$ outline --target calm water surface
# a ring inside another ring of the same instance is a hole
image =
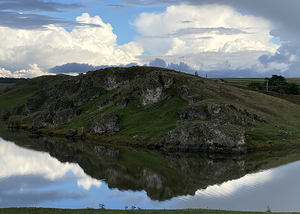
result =
[[[134,206],[144,209],[204,208],[238,210],[265,211],[268,204],[273,211],[300,211],[300,187],[299,183],[300,175],[300,163],[298,159],[300,152],[295,151],[251,154],[243,157],[202,156],[193,154],[162,154],[155,152],[128,150],[95,144],[85,144],[81,142],[69,142],[51,139],[37,139],[13,142],[0,138],[0,207],[27,207],[84,208],[97,208],[100,203],[104,204],[105,208],[118,209]]]

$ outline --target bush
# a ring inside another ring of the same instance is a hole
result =
[[[254,82],[250,82],[248,85],[249,88],[256,90],[263,90],[263,84],[262,83],[253,81]]]
[[[287,94],[291,94],[298,95],[299,93],[299,85],[296,83],[289,83],[286,85],[285,92]]]

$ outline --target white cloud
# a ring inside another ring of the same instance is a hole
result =
[[[45,75],[54,75],[52,74],[47,72],[43,72],[38,66],[37,64],[29,64],[29,69],[25,70],[26,69],[19,70],[12,72],[3,68],[0,68],[0,77],[6,77],[23,78],[28,78],[40,76]]]
[[[91,17],[86,12],[76,19],[77,23],[93,24],[95,25],[81,25],[77,26],[70,32],[66,31],[63,27],[52,25],[48,25],[44,30],[39,30],[11,29],[7,27],[0,27],[0,63],[2,68],[5,68],[5,73],[7,75],[7,70],[13,71],[17,70],[20,75],[29,69],[37,71],[38,66],[41,71],[46,71],[55,66],[73,62],[89,64],[94,66],[101,65],[112,65],[127,64],[136,61],[135,57],[142,54],[143,50],[137,43],[132,42],[119,47],[116,43],[117,36],[113,32],[112,26],[108,23],[104,23],[99,16]],[[35,75],[33,71],[30,72]],[[4,71],[1,71],[1,75]]]
[[[181,5],[168,7],[166,11],[159,13],[142,13],[134,23],[138,32],[142,35],[136,39],[141,43],[145,50],[152,52],[155,55],[168,55],[207,52],[232,52],[250,50],[275,52],[279,46],[268,42],[272,37],[269,33],[273,26],[268,20],[253,16],[240,14],[231,7],[223,5],[206,5],[200,6]],[[161,48],[162,43],[166,44]]]
[[[10,77],[11,76],[11,72],[10,71],[3,68],[0,68],[0,77]]]
[[[139,57],[141,64],[148,63],[156,58],[164,59],[167,64],[184,62],[194,70],[210,71],[223,70],[234,70],[251,69],[253,72],[262,73],[275,69],[284,72],[289,66],[285,64],[271,63],[266,66],[261,65],[258,59],[261,55],[274,55],[280,46],[271,42],[273,37],[269,32],[276,27],[271,22],[264,18],[241,14],[229,6],[218,4],[213,4],[207,5],[185,5],[169,6],[165,11],[158,13],[142,13],[136,20],[134,24],[140,34],[136,39],[146,51],[153,53],[153,56],[143,56]]]
[[[12,143],[5,141],[0,138],[0,164],[1,162],[0,178],[8,178],[12,176],[16,176],[37,175],[42,176],[46,179],[53,181],[63,178],[67,173],[71,171],[75,176],[77,180],[77,185],[85,190],[89,190],[92,186],[101,187],[101,182],[85,174],[82,168],[78,164],[72,163],[62,163],[56,159],[52,157],[47,153],[34,151],[26,149],[19,147]]]

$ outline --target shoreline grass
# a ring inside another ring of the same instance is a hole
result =
[[[47,208],[0,208],[0,214],[15,214],[19,213],[26,214],[32,213],[37,214],[41,213],[46,214],[48,213],[61,214],[110,214],[114,213],[123,214],[133,213],[138,214],[142,213],[149,214],[182,214],[180,213],[187,214],[240,214],[238,213],[245,214],[261,214],[271,212],[269,211],[262,211],[258,212],[248,211],[229,211],[221,210],[199,209],[190,209],[192,208],[186,209],[153,209],[149,210],[145,209],[146,210],[140,209],[141,210],[136,209],[132,210],[132,209],[123,210],[103,209],[94,209],[90,208],[82,209],[67,209]],[[278,214],[287,214],[291,213],[296,214],[300,212],[275,212]]]

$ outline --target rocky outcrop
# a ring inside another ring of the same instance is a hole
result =
[[[32,123],[33,127],[38,128],[44,127],[50,124],[57,125],[59,125],[67,122],[79,114],[79,110],[74,106],[73,102],[65,98],[61,98],[63,99],[50,99],[46,101],[42,108],[40,113],[34,118]]]
[[[113,135],[120,130],[119,121],[119,120],[118,116],[111,112],[106,112],[102,114],[101,115],[101,116],[96,117],[93,122],[92,124],[92,128],[91,133],[94,134],[104,134]]]
[[[75,106],[79,106],[98,97],[108,91],[104,90],[106,89],[100,88],[91,87],[86,89],[81,90],[74,100],[74,104]]]
[[[206,107],[201,105],[197,105],[193,106],[189,106],[185,108],[178,111],[178,115],[179,115],[181,119],[196,120],[209,120],[210,118],[210,116],[208,112]]]
[[[98,104],[98,108],[101,109],[105,106],[115,101],[116,101],[116,100],[118,96],[118,94],[114,94],[114,95],[108,97],[103,101]]]
[[[26,100],[25,105],[23,109],[22,114],[27,116],[32,114],[40,109],[46,100],[47,98],[44,92],[38,92],[34,94],[31,97]]]
[[[244,129],[242,127],[230,124],[226,124],[226,125],[218,123],[218,121],[210,122],[199,122],[177,121],[177,127],[173,130],[168,132],[167,136],[154,145],[158,149],[162,149],[168,151],[200,152],[213,152],[232,153],[236,153],[245,152],[246,150],[244,133]]]
[[[152,72],[147,74],[142,84],[142,92],[140,100],[141,106],[148,108],[151,107],[157,108],[156,104],[164,100],[172,99],[173,95],[170,91],[165,90],[171,87],[174,83],[174,78],[170,75],[158,71],[154,71]]]
[[[23,107],[21,106],[16,106],[12,108],[9,114],[10,116],[15,115],[21,114]]]
[[[179,87],[178,86],[177,90],[179,93],[182,99],[186,100],[190,104],[192,104],[198,102],[202,100],[202,97],[200,95],[196,94],[192,95],[190,92],[190,88],[187,87],[189,86],[183,85]]]

